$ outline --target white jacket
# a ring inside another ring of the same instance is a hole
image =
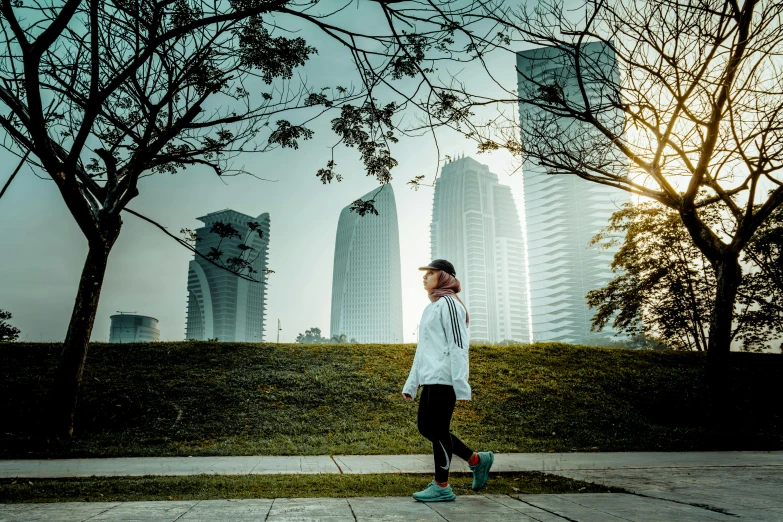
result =
[[[466,322],[466,310],[453,296],[444,296],[429,304],[424,310],[419,327],[419,340],[411,370],[402,392],[415,397],[419,386],[431,384],[444,384],[453,386],[457,400],[471,400],[471,389],[468,383],[469,367],[469,349]]]

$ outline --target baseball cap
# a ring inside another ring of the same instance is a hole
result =
[[[441,259],[437,259],[432,261],[429,265],[419,268],[419,270],[441,270],[449,274],[454,277],[456,276],[455,268],[449,261]]]

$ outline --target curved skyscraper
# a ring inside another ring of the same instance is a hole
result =
[[[392,186],[387,184],[362,196],[363,200],[373,199],[379,215],[368,213],[364,216],[350,211],[350,204],[341,211],[338,223],[334,257],[330,331],[332,336],[345,334],[348,340],[354,339],[363,343],[403,343],[401,274],[399,236],[396,203]]]
[[[605,337],[609,327],[601,334],[589,332],[594,311],[587,308],[586,297],[588,291],[604,287],[613,276],[610,267],[616,249],[605,250],[589,246],[590,239],[609,223],[610,216],[631,198],[627,192],[565,174],[548,175],[540,165],[528,160],[523,166],[524,205],[533,335],[533,341],[557,341],[573,343],[588,343],[597,336]],[[525,98],[541,84],[552,84],[560,88],[565,98],[578,104],[581,96],[571,55],[560,48],[546,47],[517,53],[520,98]],[[612,49],[602,43],[587,43],[581,47],[586,92],[593,108],[600,103],[609,108],[603,84],[589,79],[617,75]],[[572,138],[595,139],[591,129],[569,120],[550,120],[548,124],[561,126],[565,142]],[[534,123],[542,112],[536,106],[520,104],[522,143],[531,138],[528,126]],[[608,108],[603,114],[607,121],[621,121],[621,114]],[[605,167],[621,171],[628,168],[619,161],[609,161]]]
[[[468,157],[452,161],[444,166],[435,184],[431,228],[431,257],[447,259],[454,264],[463,291],[460,295],[470,314],[469,336],[471,340],[498,342],[506,340],[529,342],[529,319],[524,258],[523,236],[516,207],[509,186],[499,184],[497,175],[490,172],[488,167]]]
[[[186,339],[205,340],[216,338],[220,341],[247,342],[262,342],[264,331],[266,289],[270,224],[270,217],[267,212],[254,217],[228,209],[197,218],[205,225],[196,230],[196,251],[207,254],[212,246],[223,251],[223,261],[241,255],[240,246],[249,232],[248,222],[258,222],[263,238],[253,231],[246,245],[254,249],[244,255],[245,259],[251,260],[255,271],[249,276],[262,282],[251,282],[213,264],[197,255],[190,261],[188,279],[188,303],[186,329]],[[241,238],[221,238],[210,230],[216,222],[230,224],[238,231]]]

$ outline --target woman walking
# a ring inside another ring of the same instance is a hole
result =
[[[411,370],[402,392],[405,400],[413,400],[419,387],[423,387],[418,412],[418,429],[423,436],[432,442],[435,466],[435,479],[422,491],[412,494],[416,500],[424,502],[455,500],[455,495],[447,481],[453,453],[468,462],[473,474],[472,490],[478,490],[485,486],[494,458],[493,452],[475,453],[450,432],[450,423],[456,401],[465,402],[471,400],[471,389],[468,383],[468,344],[467,327],[469,320],[468,312],[456,294],[461,290],[453,265],[448,261],[438,259],[419,270],[426,270],[423,283],[431,302],[424,310],[419,327],[419,340]]]

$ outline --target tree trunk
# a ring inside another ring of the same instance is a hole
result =
[[[714,305],[710,319],[709,336],[707,348],[708,357],[714,360],[722,360],[729,354],[730,350],[732,325],[734,316],[734,307],[738,289],[742,279],[742,271],[737,257],[720,259],[715,265],[716,279],[717,286]]]
[[[732,373],[728,366],[731,342],[731,335],[735,301],[739,285],[742,278],[742,272],[737,257],[733,258],[721,258],[715,265],[716,279],[717,283],[715,301],[710,320],[709,334],[707,348],[707,381],[710,397],[710,422],[713,432],[714,442],[721,444],[726,431],[726,409],[731,402],[730,392]]]
[[[119,234],[120,224],[118,223],[115,230],[103,236],[102,240],[90,245],[78,288],[75,304],[55,376],[52,393],[50,421],[52,434],[58,439],[67,440],[72,437],[77,400],[91,334],[95,318],[110,251]]]

